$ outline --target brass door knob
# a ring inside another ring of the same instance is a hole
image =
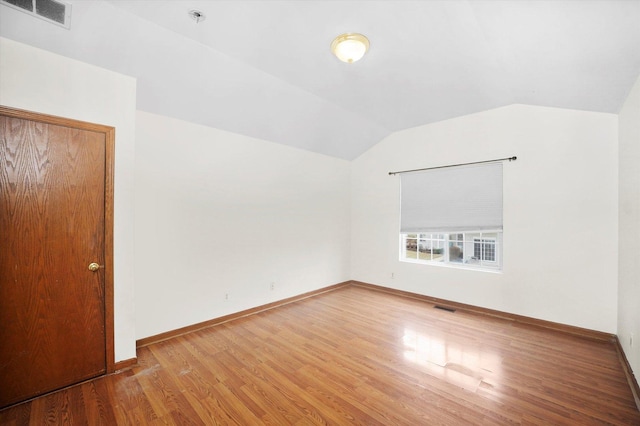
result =
[[[90,265],[89,263],[88,269],[93,272],[97,271],[100,267],[101,266],[97,263],[91,263]]]

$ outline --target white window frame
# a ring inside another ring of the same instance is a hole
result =
[[[501,273],[502,269],[502,230],[477,230],[479,231],[418,233],[400,233],[399,261],[403,262],[467,269],[495,272]],[[476,239],[481,244],[486,241],[492,241],[495,248],[495,260],[475,259],[475,249]],[[414,235],[416,242],[416,257],[407,257],[407,240],[409,235]],[[450,257],[452,245],[462,246],[463,254],[461,261],[452,261]],[[420,251],[421,243],[426,247],[429,241],[431,249],[443,250],[439,254],[435,259],[432,251],[428,254]],[[433,242],[442,243],[443,247],[434,247]],[[458,239],[459,234],[463,236],[462,240]],[[437,236],[442,238],[433,238]]]

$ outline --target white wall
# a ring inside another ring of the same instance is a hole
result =
[[[639,138],[640,82],[635,86],[619,116],[620,136],[620,240],[618,265],[618,119],[615,115],[515,105],[394,133],[352,163],[150,114],[135,111],[136,80],[6,39],[0,37],[0,104],[107,125],[116,126],[115,239],[115,336],[116,362],[135,357],[135,340],[351,279],[354,279],[499,310],[618,334],[635,372],[640,368],[639,344],[629,345],[630,334],[640,343],[638,263],[640,252],[640,157]],[[494,158],[517,155],[517,162],[504,164],[505,203],[504,272],[499,274],[402,263],[398,261],[398,220],[399,178],[388,176],[389,171]],[[134,173],[137,181],[135,196],[136,311],[134,315]],[[137,154],[134,172],[134,136]]]
[[[115,361],[136,357],[135,346],[133,280],[133,226],[134,222],[133,183],[136,89],[135,79],[25,45],[5,38],[0,38],[0,104],[16,108],[116,127],[114,223],[114,258]]]
[[[619,273],[618,336],[627,358],[637,378],[640,371],[640,76],[628,97],[619,115]],[[630,344],[633,337],[633,345]]]
[[[138,112],[136,139],[136,296],[136,331],[138,339],[254,307],[348,280],[349,276],[349,190],[350,162],[144,112]],[[269,290],[273,281],[276,289]]]
[[[618,251],[617,180],[617,115],[518,105],[513,105],[398,132],[388,137],[352,163],[352,279],[502,311],[612,333],[616,333],[617,311],[617,255]],[[518,156],[518,161],[504,163],[504,266],[501,274],[398,262],[399,177],[387,175],[392,171],[509,157]]]

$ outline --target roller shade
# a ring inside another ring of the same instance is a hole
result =
[[[401,233],[460,232],[478,230],[501,230],[503,226],[502,201],[502,162],[489,163],[437,169],[419,172],[401,174]]]

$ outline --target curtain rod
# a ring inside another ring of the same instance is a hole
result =
[[[491,160],[480,161],[465,163],[455,164],[449,165],[424,168],[408,170],[389,172],[389,175],[393,175],[413,172],[429,170],[461,166],[478,164],[494,162],[503,161],[514,161],[518,159],[515,155],[511,157],[503,158]]]

